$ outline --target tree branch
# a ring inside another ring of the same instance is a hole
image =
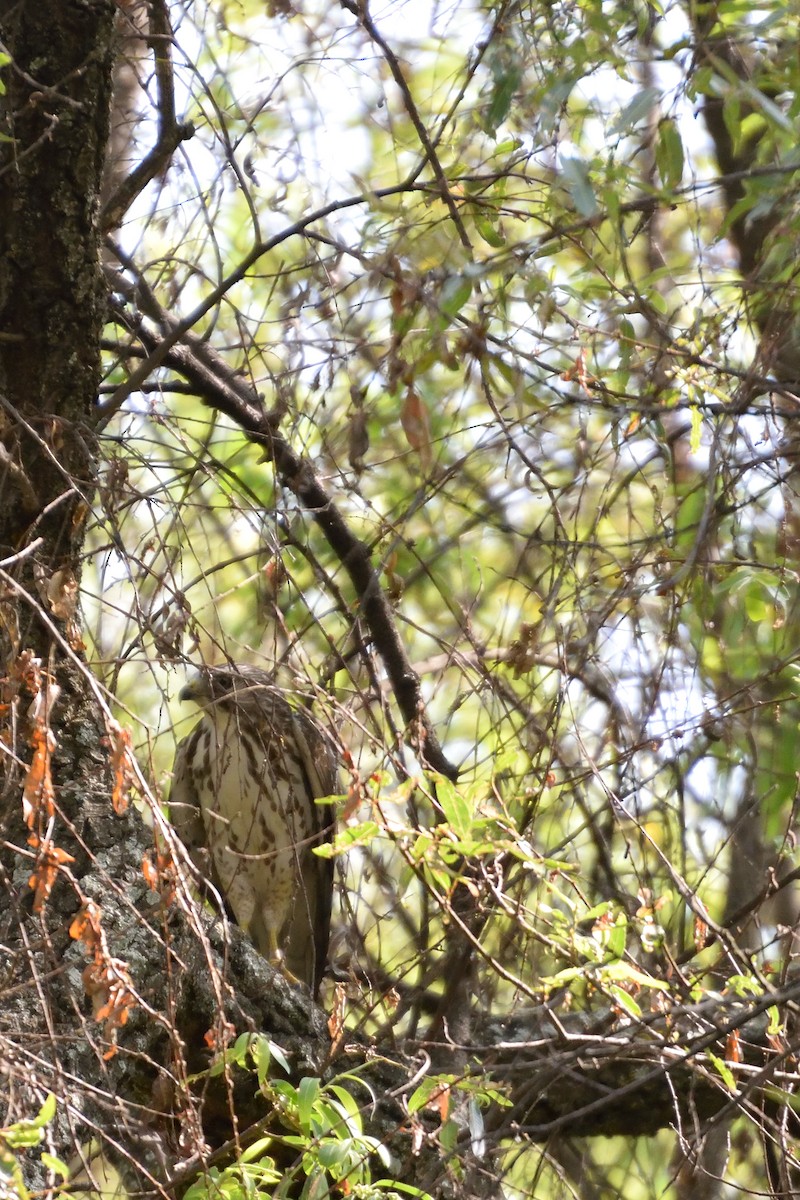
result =
[[[422,700],[420,681],[409,660],[397,630],[393,613],[372,561],[369,547],[355,536],[309,462],[295,452],[278,430],[279,417],[266,410],[260,397],[228,367],[214,349],[186,330],[173,342],[177,323],[165,312],[140,277],[135,286],[112,272],[108,273],[112,287],[132,299],[135,289],[137,302],[150,319],[157,322],[169,344],[162,361],[188,380],[205,403],[232,419],[274,464],[281,482],[293,492],[309,512],[350,577],[365,620],[389,676],[403,717],[415,740],[420,758],[433,770],[451,779],[457,778],[458,768],[444,755]],[[145,321],[126,313],[123,320],[135,326],[136,332],[151,355],[157,354],[164,341],[149,329]],[[133,270],[132,264],[121,255],[127,269]]]

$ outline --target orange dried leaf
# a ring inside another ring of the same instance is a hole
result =
[[[273,554],[262,569],[263,577],[270,596],[277,597],[281,589],[289,579],[289,575],[282,557],[278,554]]]
[[[391,988],[383,995],[383,1002],[389,1012],[392,1013],[396,1011],[399,1006],[401,997],[400,994],[396,988]]]
[[[74,862],[74,857],[56,845],[49,839],[41,840],[35,832],[28,838],[28,842],[37,852],[37,859],[35,868],[28,882],[30,888],[35,890],[33,909],[37,913],[41,913],[52,891],[59,872],[64,865]]]
[[[117,815],[124,815],[128,806],[128,794],[134,775],[130,746],[130,733],[111,720],[109,724],[109,732],[105,741],[111,748],[111,765],[114,777],[112,788],[112,805]]]
[[[117,1030],[126,1024],[132,1007],[138,1002],[129,973],[127,962],[110,956],[99,918],[99,909],[89,901],[84,901],[91,936],[87,939],[84,929],[81,939],[91,950],[92,960],[83,971],[82,978],[86,993],[91,999],[95,1020],[103,1022],[112,1042],[112,1048],[105,1057],[112,1057],[115,1051]]]
[[[93,951],[100,945],[102,936],[102,928],[101,924],[102,910],[93,900],[84,900],[82,907],[71,923],[69,930],[70,937],[83,943],[87,950]]]
[[[641,413],[633,413],[623,434],[623,439],[626,440],[632,436],[638,429],[641,423]]]
[[[24,650],[19,654],[12,667],[11,676],[12,680],[19,680],[20,684],[33,696],[37,696],[41,688],[42,680],[41,659],[35,656],[31,650]]]
[[[71,620],[66,623],[65,635],[70,647],[77,653],[83,653],[87,649],[83,641],[78,623],[74,620]]]
[[[390,304],[392,313],[395,317],[400,315],[403,310],[405,302],[404,289],[399,285],[395,285],[392,289],[390,295]]]
[[[358,777],[354,777],[348,785],[347,796],[341,818],[342,823],[345,824],[355,815],[364,799],[363,785]]]
[[[151,891],[160,893],[164,903],[168,905],[172,904],[175,898],[175,872],[173,860],[169,853],[156,850],[151,850],[144,855],[142,861],[142,874]]]
[[[122,1026],[127,1022],[132,1004],[135,998],[121,985],[116,983],[109,989],[107,1001],[97,1010],[95,1016],[97,1021],[111,1022],[117,1026]]]
[[[437,1112],[443,1125],[448,1118],[450,1110],[450,1103],[451,1095],[449,1086],[443,1085],[432,1093],[426,1107],[430,1108]]]
[[[75,507],[72,514],[71,523],[74,531],[80,530],[84,524],[90,512],[90,507],[85,501],[81,501]]]
[[[159,883],[159,873],[148,852],[143,856],[142,863],[142,874],[151,891],[158,891]]]
[[[401,424],[409,446],[419,454],[420,461],[424,467],[428,466],[432,458],[429,416],[426,407],[416,390],[412,388],[408,388],[403,406],[400,415]]]
[[[78,599],[78,583],[70,567],[55,572],[48,582],[46,595],[51,610],[56,617],[65,621],[73,621],[76,615]]]
[[[725,1058],[728,1063],[740,1063],[743,1057],[741,1046],[741,1038],[738,1030],[733,1030],[728,1035],[726,1042]]]
[[[341,1041],[345,1029],[346,993],[346,988],[344,984],[338,983],[335,990],[332,1012],[328,1019],[327,1026],[333,1045],[332,1049],[336,1049]]]
[[[586,367],[587,353],[585,348],[581,348],[572,367],[564,371],[560,376],[561,379],[567,382],[577,381],[582,389],[588,394],[590,391],[590,384],[594,382],[594,378],[589,374]]]
[[[57,745],[52,733],[41,718],[39,718],[28,742],[33,748],[33,755],[27,771],[23,789],[23,812],[26,825],[32,830],[40,819],[44,824],[54,815],[54,794],[50,766],[51,755]]]

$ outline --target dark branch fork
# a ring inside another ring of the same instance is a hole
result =
[[[387,598],[381,586],[368,545],[355,536],[308,460],[296,452],[278,429],[281,414],[269,411],[259,396],[225,364],[224,360],[197,336],[186,330],[168,349],[162,361],[189,381],[205,404],[230,417],[265,454],[265,459],[273,463],[281,482],[294,493],[317,524],[352,581],[365,620],[391,682],[402,715],[415,740],[420,759],[433,770],[454,781],[459,770],[444,754],[423,703],[420,681],[406,654]],[[114,248],[125,269],[136,276],[135,284],[119,273],[106,271],[112,291],[137,305],[138,311],[157,324],[168,343],[179,324],[167,314],[125,254]],[[120,307],[119,318],[134,330],[149,352],[156,351],[163,339],[140,316]]]

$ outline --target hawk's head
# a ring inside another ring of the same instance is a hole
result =
[[[258,706],[259,701],[266,698],[266,691],[274,689],[274,684],[268,673],[256,667],[243,665],[233,668],[227,666],[205,667],[193,674],[179,693],[179,701],[192,701],[203,707],[231,702],[246,706]]]

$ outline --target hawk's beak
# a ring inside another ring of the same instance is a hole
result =
[[[178,698],[180,702],[191,701],[198,701],[200,697],[201,684],[199,679],[195,678],[189,680],[184,686],[179,693]]]

